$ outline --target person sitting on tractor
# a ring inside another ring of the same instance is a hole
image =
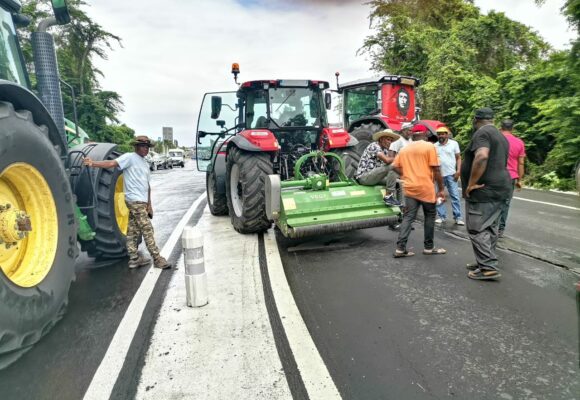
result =
[[[395,157],[387,155],[389,148],[393,142],[399,139],[399,135],[395,134],[390,128],[377,132],[373,136],[373,142],[368,145],[362,156],[356,173],[355,178],[361,185],[372,186],[382,183],[386,185],[386,193],[383,200],[387,206],[400,206],[400,204],[395,198],[396,183],[397,175],[392,172],[392,163]]]

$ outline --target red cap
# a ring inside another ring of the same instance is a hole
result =
[[[417,124],[418,125],[414,125],[411,130],[412,133],[417,133],[428,132],[428,128],[426,126]]]

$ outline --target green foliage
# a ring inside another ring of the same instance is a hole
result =
[[[487,105],[497,111],[497,121],[510,117],[516,122],[515,131],[526,142],[530,173],[528,179],[532,183],[562,188],[569,187],[574,166],[580,157],[580,142],[574,130],[580,123],[578,94],[580,90],[580,43],[575,40],[571,51],[554,52],[539,35],[528,27],[507,17],[502,13],[492,11],[485,16],[468,0],[375,0],[370,2],[373,9],[370,17],[376,33],[366,38],[362,50],[370,55],[372,66],[375,71],[417,76],[422,79],[421,91],[423,118],[443,120],[451,127],[460,143],[466,145],[471,134],[473,110]],[[562,10],[574,28],[578,28],[580,23],[580,0],[567,0]]]
[[[129,140],[122,134],[112,134],[119,126],[118,113],[123,110],[123,104],[120,96],[116,91],[102,90],[99,83],[99,78],[103,75],[93,64],[95,58],[107,59],[107,53],[113,49],[114,45],[120,44],[121,40],[118,36],[106,31],[103,27],[91,19],[82,8],[87,3],[83,0],[67,0],[71,16],[71,23],[63,26],[51,28],[57,49],[60,78],[73,87],[76,95],[76,102],[79,125],[87,132],[92,140],[99,141],[106,141],[123,145]],[[30,35],[36,28],[40,20],[52,15],[50,0],[24,0],[22,12],[32,18],[32,23],[26,28],[19,32],[22,39],[22,48],[29,71],[33,71],[33,60],[30,39]],[[70,91],[63,86],[63,99],[65,115],[69,120],[74,120],[72,96]],[[30,73],[34,89],[36,81],[34,73]]]

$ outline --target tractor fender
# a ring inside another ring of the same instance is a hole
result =
[[[55,147],[61,159],[66,160],[68,148],[67,144],[63,139],[54,121],[46,108],[39,98],[31,91],[21,85],[5,80],[0,80],[0,101],[6,101],[12,103],[15,110],[27,110],[31,112],[35,124],[39,126],[45,125],[48,129],[49,138]]]
[[[263,151],[261,148],[251,143],[249,140],[242,136],[238,135],[232,137],[230,141],[228,143],[228,151],[229,153],[231,147],[234,146],[239,148],[240,149],[248,151],[259,152]]]
[[[374,124],[378,124],[384,128],[388,128],[386,123],[383,119],[378,116],[376,117],[366,117],[353,121],[350,125],[348,129],[349,132],[351,132],[357,127],[363,124],[367,124],[369,123]]]
[[[358,139],[357,139],[353,136],[349,134],[349,141],[347,143],[345,147],[351,147],[355,146],[359,143]]]

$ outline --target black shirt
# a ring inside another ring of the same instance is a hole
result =
[[[509,150],[509,145],[507,140],[498,130],[495,126],[489,124],[478,129],[473,135],[471,141],[465,150],[461,170],[461,177],[462,187],[464,198],[468,185],[473,163],[477,149],[484,147],[489,149],[489,156],[486,169],[484,173],[477,183],[486,185],[483,188],[472,191],[468,200],[472,202],[489,202],[504,201],[509,197],[511,189],[511,182],[509,174],[507,170],[507,162]]]

